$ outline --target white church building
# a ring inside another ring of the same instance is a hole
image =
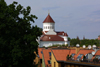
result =
[[[57,44],[61,45],[64,44],[69,46],[70,44],[69,40],[68,42],[68,37],[67,33],[63,32],[64,31],[60,32],[56,32],[55,29],[55,23],[53,19],[51,17],[49,13],[48,16],[46,18],[43,22],[43,32],[41,33],[43,33],[41,37],[38,39],[39,47],[41,47],[45,46],[46,47],[51,46]]]

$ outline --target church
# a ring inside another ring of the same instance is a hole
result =
[[[46,47],[58,44],[61,45],[63,44],[66,45],[70,46],[70,41],[68,41],[68,34],[62,31],[63,32],[59,32],[55,31],[55,23],[51,16],[50,15],[49,13],[48,15],[43,22],[43,29],[42,33],[44,33],[40,36],[42,37],[39,37],[38,41],[39,45],[39,47],[41,47],[45,46]]]

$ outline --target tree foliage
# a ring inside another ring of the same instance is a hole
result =
[[[36,40],[36,38],[42,34],[42,32],[41,34],[42,29],[36,26],[32,26],[31,28],[31,23],[29,22],[33,22],[34,24],[34,19],[36,19],[38,18],[34,15],[30,14],[31,8],[28,6],[27,8],[23,8],[23,6],[22,6],[16,2],[11,3],[13,4],[7,5],[6,2],[4,0],[0,0],[0,67],[31,67],[36,66],[33,63],[34,58],[35,60],[36,55],[33,53],[35,52],[37,53],[38,44]]]
[[[87,45],[85,46],[92,45],[100,46],[100,40],[94,39],[80,39],[82,40],[75,38],[71,39],[70,40],[70,45],[72,46],[76,46],[76,44],[80,44],[80,46]]]

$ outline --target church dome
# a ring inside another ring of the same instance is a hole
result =
[[[44,21],[42,22],[45,23],[55,23],[53,19],[51,17],[49,13],[48,15]]]

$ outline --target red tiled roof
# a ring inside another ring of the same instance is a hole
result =
[[[98,50],[95,55],[100,55],[100,50]]]
[[[93,59],[97,56],[95,55],[100,55],[100,50],[98,50],[94,56],[93,56],[91,61],[93,61]]]
[[[56,32],[58,36],[59,35],[68,36],[68,34],[63,32]]]
[[[43,49],[43,53],[44,61],[46,66],[49,65],[48,60],[50,60],[49,52],[51,52],[51,49]]]
[[[42,59],[42,55],[41,51],[45,48],[38,48],[38,54],[40,58],[41,59]]]
[[[61,37],[57,35],[45,35],[39,39],[42,41],[63,41],[65,40]]]
[[[70,56],[72,53],[76,54],[76,50],[75,49],[71,49],[69,53]]]
[[[40,58],[41,60],[42,58],[42,53],[41,55],[42,48],[38,48],[38,54]]]
[[[48,15],[44,21],[42,22],[45,23],[55,23],[49,14]]]
[[[74,57],[76,61],[76,57],[77,58],[79,54],[81,54],[85,55],[95,50],[89,49],[80,49],[80,50],[77,55],[74,56]],[[82,56],[81,60],[83,58]]]
[[[52,51],[57,61],[66,61],[66,58],[68,54],[69,56],[69,51],[71,50],[65,49],[56,49],[52,50]]]

